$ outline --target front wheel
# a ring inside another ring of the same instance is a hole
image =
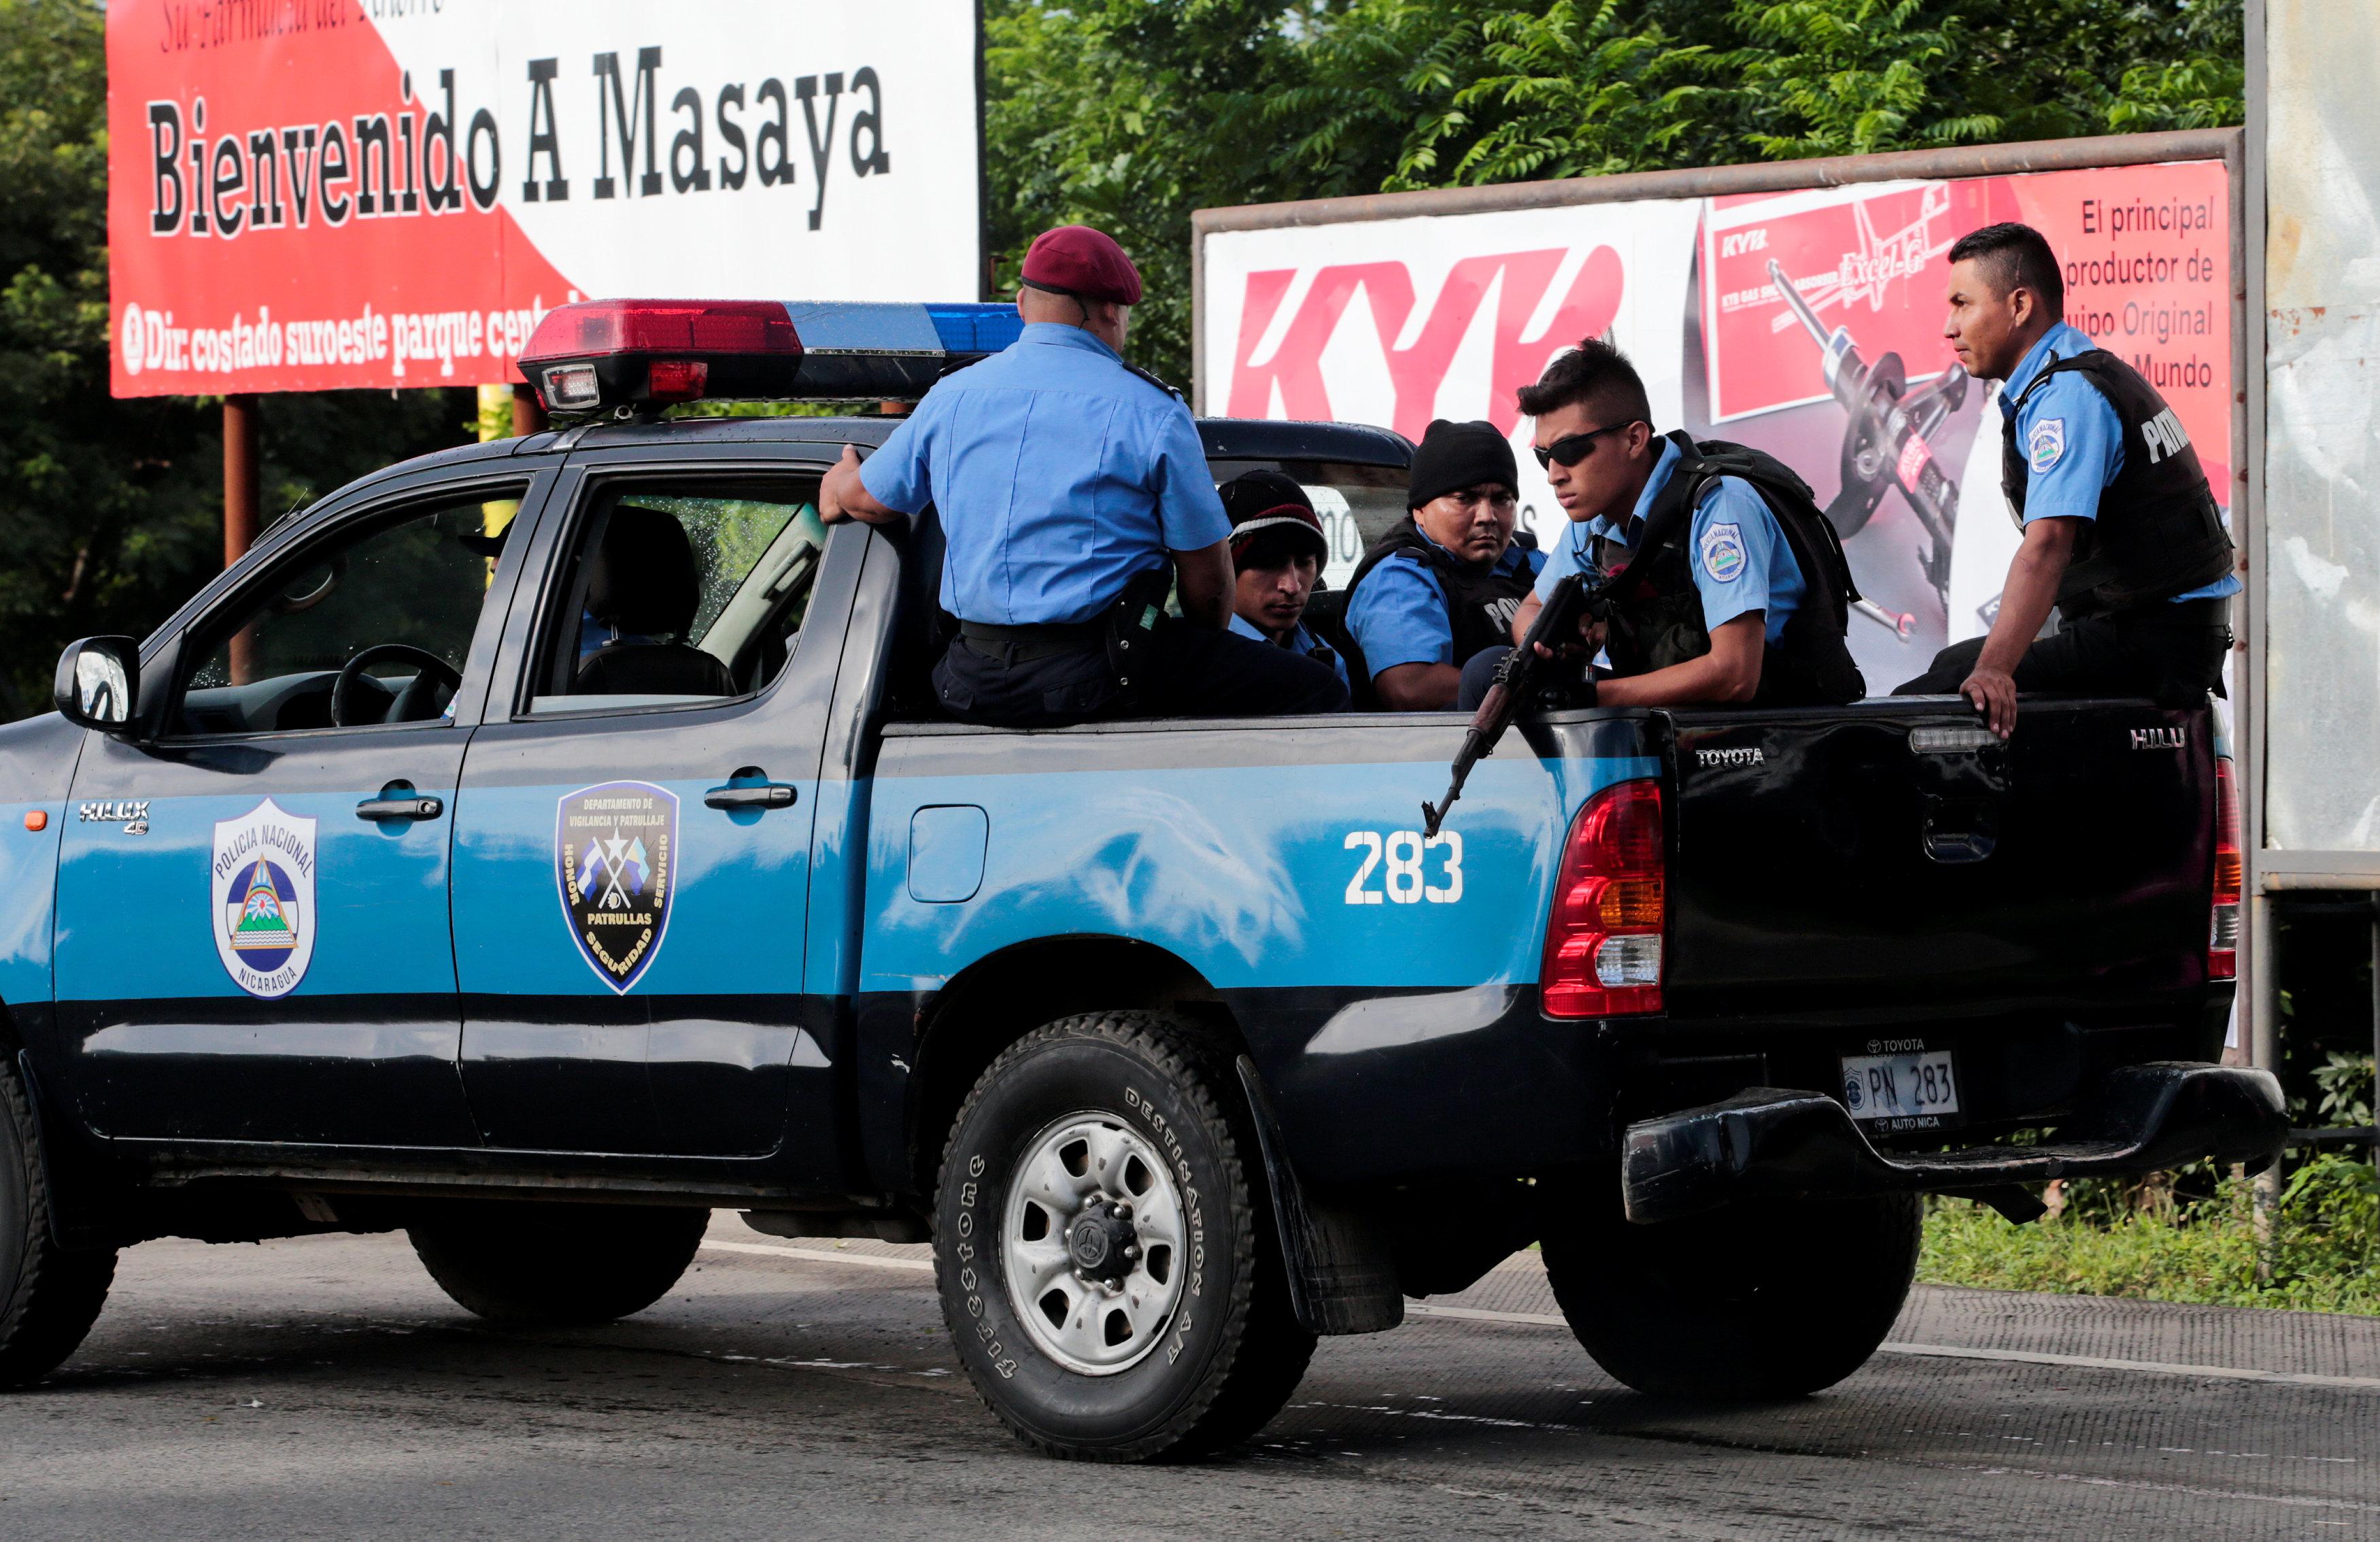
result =
[[[1256,1432],[1275,1415],[1301,1379],[1315,1342],[1296,1323],[1269,1212],[1261,1158],[1226,1053],[1180,1021],[1159,1014],[1120,1012],[1062,1019],[1013,1044],[986,1070],[960,1110],[946,1148],[936,1199],[936,1276],[946,1318],[971,1379],[992,1411],[1026,1442],[1054,1457],[1110,1461],[1188,1458],[1222,1449]]]
[[[1833,1385],[1865,1363],[1895,1322],[1913,1277],[1920,1243],[1922,1199],[1910,1194],[1834,1200],[1759,1201],[1649,1225],[1631,1224],[1621,1213],[1615,1181],[1561,1194],[1547,1216],[1542,1249],[1553,1293],[1578,1342],[1608,1373],[1638,1390],[1658,1395],[1730,1400],[1796,1397]]]
[[[48,1188],[27,1087],[6,1052],[0,1050],[0,1387],[16,1387],[36,1380],[65,1360],[82,1342],[105,1302],[117,1259],[114,1248],[69,1251],[59,1246],[52,1226]]]

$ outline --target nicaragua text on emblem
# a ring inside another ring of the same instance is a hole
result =
[[[615,992],[625,992],[650,965],[664,941],[674,887],[678,798],[664,788],[639,782],[615,782],[565,794],[558,801],[555,859],[562,908],[577,949],[592,969]]]
[[[1725,583],[1733,581],[1745,568],[1747,556],[1741,528],[1737,523],[1714,523],[1701,535],[1699,546],[1705,570],[1714,581]]]
[[[211,917],[218,956],[236,985],[253,996],[273,1000],[294,991],[307,972],[316,943],[316,819],[291,816],[268,798],[245,816],[214,824],[211,871]]]
[[[2066,450],[2066,438],[2064,419],[2044,419],[2034,425],[2028,442],[2028,464],[2035,474],[2046,473],[2058,465]]]

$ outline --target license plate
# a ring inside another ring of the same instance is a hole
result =
[[[1886,1130],[1937,1128],[1961,1111],[1953,1053],[1948,1050],[1915,1050],[1901,1053],[1841,1057],[1843,1101],[1855,1121],[1880,1122]]]

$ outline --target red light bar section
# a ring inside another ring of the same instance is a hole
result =
[[[623,299],[577,302],[547,312],[520,358],[524,364],[554,359],[629,354],[800,354],[802,346],[783,303],[763,301],[677,301]]]

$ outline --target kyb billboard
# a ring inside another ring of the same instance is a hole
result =
[[[598,0],[113,0],[108,8],[113,388],[120,395],[500,382],[518,379],[511,366],[543,310],[576,297],[626,296],[881,300],[975,299],[980,281],[979,148],[975,0],[879,0],[861,7],[808,0],[715,0],[683,6]]]
[[[1808,481],[1838,528],[1865,601],[1851,642],[1874,692],[1914,675],[1942,645],[1988,629],[2017,536],[2001,492],[1998,387],[1967,378],[1942,335],[1948,250],[1961,234],[2006,219],[2040,227],[2064,262],[2068,320],[2142,370],[2175,407],[2227,508],[2234,495],[2228,188],[2221,161],[2190,161],[1986,177],[1869,183],[1798,191],[1273,226],[1237,221],[1204,233],[1198,368],[1206,411],[1237,416],[1342,419],[1385,424],[1416,440],[1431,418],[1488,419],[1512,434],[1524,479],[1523,523],[1548,543],[1566,523],[1533,461],[1514,393],[1582,335],[1609,335],[1630,353],[1647,383],[1658,427],[1746,443],[1780,455]],[[1353,529],[1337,531],[1332,577],[1343,584],[1362,542]]]

